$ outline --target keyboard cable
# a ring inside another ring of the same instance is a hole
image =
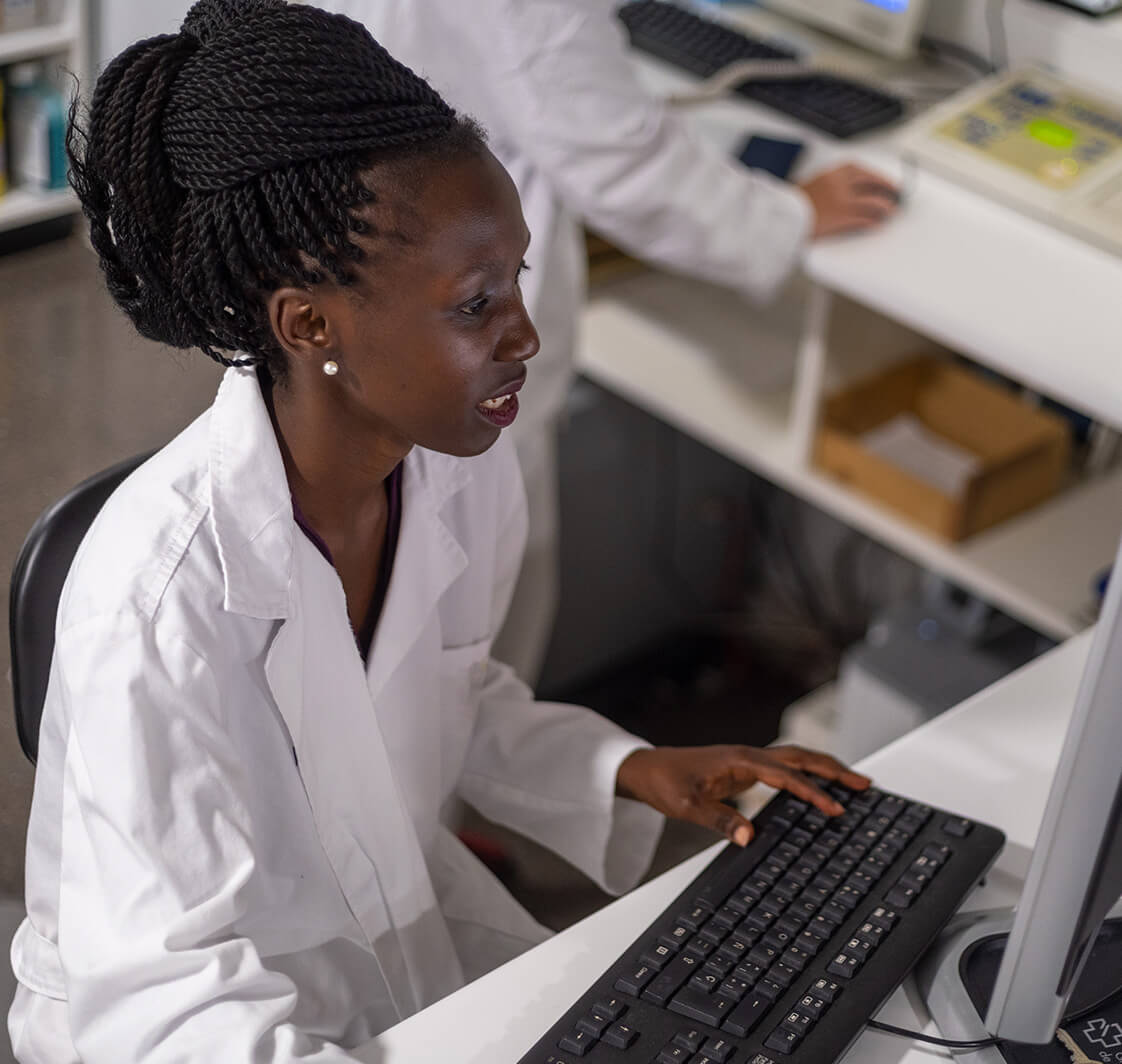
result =
[[[869,1020],[866,1025],[869,1029],[945,1048],[956,1049],[979,1049],[993,1047],[1004,1044],[1010,1044],[1013,1040],[997,1037],[973,1040],[948,1040],[873,1020]],[[1109,1004],[1122,993],[1122,983],[1093,1003],[1062,1017],[1059,1026],[1065,1026]]]

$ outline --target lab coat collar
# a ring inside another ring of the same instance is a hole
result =
[[[211,413],[208,462],[211,512],[224,578],[224,606],[228,611],[263,619],[276,619],[288,616],[295,530],[290,493],[279,447],[254,369],[234,366],[224,374]]]
[[[209,450],[210,505],[224,578],[224,605],[227,610],[264,620],[289,617],[296,529],[282,456],[254,369],[234,366],[225,373],[211,411]],[[391,579],[384,612],[401,619],[379,642],[380,659],[372,664],[371,681],[374,694],[406,652],[439,597],[466,565],[466,555],[439,515],[447,501],[471,482],[467,462],[450,456],[415,448],[405,459],[402,524],[398,548],[400,568],[413,573],[407,589],[402,579]]]

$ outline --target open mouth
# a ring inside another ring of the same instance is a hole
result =
[[[512,392],[507,394],[485,400],[478,404],[476,410],[489,422],[500,427],[505,427],[514,421],[518,411],[518,396]]]

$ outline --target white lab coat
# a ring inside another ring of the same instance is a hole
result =
[[[12,961],[20,986],[8,1022],[16,1055],[23,1064],[345,1061],[351,1048],[547,935],[442,823],[442,807],[456,794],[490,817],[548,844],[613,892],[631,886],[649,861],[662,819],[646,806],[613,797],[616,769],[640,742],[585,709],[534,702],[525,685],[488,655],[519,564],[526,517],[516,462],[506,440],[469,461],[416,449],[405,460],[401,532],[391,582],[367,668],[357,653],[337,573],[295,525],[282,459],[254,373],[230,369],[211,409],[128,480],[110,500],[81,547],[62,598],[28,841],[25,920],[12,945]]]
[[[522,282],[524,301],[541,338],[541,349],[520,399],[524,414],[512,428],[530,499],[530,538],[526,563],[501,648],[521,676],[536,677],[552,621],[552,600],[556,595],[556,479],[553,437],[573,377],[576,329],[586,283],[581,221],[644,260],[736,289],[754,301],[770,300],[795,268],[813,223],[813,210],[804,193],[763,173],[750,171],[695,134],[684,120],[640,86],[627,53],[626,36],[614,12],[619,0],[314,0],[317,5],[361,21],[389,53],[424,76],[455,107],[478,119],[489,132],[491,148],[515,181],[532,238]]]

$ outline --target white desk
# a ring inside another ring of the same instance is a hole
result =
[[[1091,635],[1085,633],[869,758],[859,766],[884,787],[995,824],[1005,831],[1010,842],[986,884],[967,901],[969,909],[1010,904],[1016,897],[1038,828]],[[717,848],[688,861],[519,958],[379,1036],[356,1054],[361,1061],[376,1064],[514,1064],[688,883]],[[942,1055],[937,1051],[871,1032],[864,1035],[850,1058],[863,1064],[919,1063]],[[887,1021],[911,1026],[922,1021],[904,988],[896,993],[880,1015]]]
[[[804,258],[805,277],[779,306],[760,311],[718,288],[652,272],[611,282],[595,289],[584,313],[578,358],[581,371],[594,381],[915,561],[963,586],[1053,638],[1066,639],[1089,623],[1093,578],[1112,561],[1122,523],[1122,470],[1091,478],[1027,513],[959,544],[947,544],[818,472],[809,461],[822,397],[852,378],[921,349],[949,347],[1113,426],[1122,426],[1122,375],[1117,371],[1122,337],[1122,259],[931,174],[907,179],[908,199],[896,220],[877,233],[817,243]],[[856,142],[836,142],[751,103],[725,98],[690,110],[690,120],[703,135],[730,151],[750,131],[792,136],[809,143],[803,173],[854,156],[897,177],[903,172],[890,133]],[[655,93],[678,92],[691,83],[684,76],[651,59],[637,60],[643,79]]]

